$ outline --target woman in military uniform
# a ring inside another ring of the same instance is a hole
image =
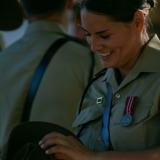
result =
[[[79,112],[73,124],[76,129],[76,133],[84,145],[71,138],[56,133],[52,133],[44,137],[40,143],[41,148],[45,149],[47,154],[54,154],[58,159],[87,160],[121,160],[119,159],[128,160],[159,160],[160,158],[160,108],[160,65],[159,61],[160,57],[160,41],[157,36],[149,33],[148,28],[150,12],[155,5],[155,0],[150,0],[83,0],[81,8],[82,29],[84,30],[86,38],[94,52],[99,55],[102,61],[106,67],[108,71],[102,71],[91,83],[87,88],[82,98],[80,105]]]

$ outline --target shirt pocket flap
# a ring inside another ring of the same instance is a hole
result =
[[[141,103],[139,106],[137,105],[133,114],[131,117],[131,119],[129,118],[128,120],[127,117],[125,117],[124,110],[122,110],[118,112],[117,113],[113,120],[115,125],[123,125],[123,123],[125,123],[129,121],[131,121],[132,126],[133,125],[135,124],[135,125],[144,122],[142,121],[146,121],[149,117],[150,119],[151,113],[152,105],[151,103],[145,104],[143,102],[143,106]],[[119,116],[118,114],[119,112]],[[141,106],[143,107],[140,107]],[[125,119],[125,122],[124,120]]]
[[[148,104],[144,104],[142,105],[143,107],[136,106],[136,109],[134,113],[131,117],[132,117],[132,125],[141,123],[149,118],[151,113],[151,109],[152,105]],[[122,113],[125,111],[121,112],[120,116],[119,117],[117,116],[119,118],[115,118],[115,122],[114,124],[118,125],[123,124],[123,121],[125,117],[123,116],[126,116]]]
[[[144,108],[146,109],[141,110],[137,110],[135,114],[132,116],[134,116],[134,120],[133,123],[136,124],[141,122],[144,121],[150,117],[151,110],[152,106],[152,104],[148,105],[150,104],[144,105],[145,107]]]
[[[101,115],[102,117],[103,107],[91,106],[92,107],[88,107],[82,110],[78,116],[76,117],[75,121],[74,121],[72,126],[75,127],[77,127],[84,124],[96,119],[100,117]]]

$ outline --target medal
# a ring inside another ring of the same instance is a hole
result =
[[[133,120],[133,116],[135,104],[136,100],[137,102],[137,97],[135,96],[130,96],[128,97],[127,97],[125,105],[125,107],[122,119],[121,120],[121,125],[125,127],[130,126],[132,124]]]
[[[126,114],[122,117],[121,122],[122,126],[126,127],[132,124],[132,118],[133,120],[132,115],[128,114]]]

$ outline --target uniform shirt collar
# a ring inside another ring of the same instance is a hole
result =
[[[113,90],[117,90],[118,88],[123,86],[129,82],[137,77],[140,73],[144,72],[149,73],[156,72],[160,72],[160,65],[159,61],[160,57],[160,40],[159,40],[157,35],[154,35],[147,45],[146,45],[137,61],[135,65],[128,75],[127,76],[122,83],[120,87],[117,81],[115,74],[115,70],[111,68],[109,68],[105,74],[102,79],[102,81],[107,81],[112,84]]]
[[[142,53],[137,61],[136,65],[135,66],[132,71],[137,73],[144,72],[160,72],[160,65],[159,61],[160,57],[160,41],[157,35],[154,35],[153,37],[146,46],[143,50]]]
[[[131,71],[133,74],[133,72],[137,74],[137,73],[144,72],[160,72],[160,65],[159,61],[160,57],[160,41],[157,35],[154,35],[153,37],[143,50],[142,53],[138,59],[135,65]],[[111,77],[109,76],[114,75],[114,69],[110,68],[109,68],[105,74],[105,75],[102,80],[104,81],[109,78],[110,79]]]
[[[60,24],[49,21],[41,20],[37,20],[39,21],[34,21],[29,23],[25,34],[29,34],[33,33],[31,34],[38,33],[49,32],[53,32],[59,34],[64,34],[64,30],[62,26]]]

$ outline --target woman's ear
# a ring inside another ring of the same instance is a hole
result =
[[[145,24],[145,19],[146,15],[144,11],[143,10],[140,10],[136,11],[136,12],[134,16],[134,22],[133,20],[136,29],[137,31],[142,32],[144,30]]]
[[[68,10],[71,10],[73,6],[74,0],[67,0],[66,7]]]

